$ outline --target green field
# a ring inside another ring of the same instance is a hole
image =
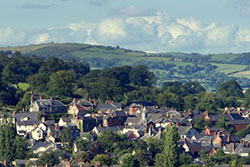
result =
[[[227,53],[228,54],[224,53],[226,54],[216,54],[212,55],[211,60],[214,61],[219,61],[228,62],[232,60],[238,56],[237,54]]]
[[[222,72],[226,74],[229,74],[235,72],[244,70],[247,66],[245,65],[241,65],[227,64],[211,63],[212,64],[217,66],[217,71]]]

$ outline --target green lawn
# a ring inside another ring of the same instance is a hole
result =
[[[18,86],[18,88],[23,89],[21,90],[26,91],[28,88],[29,90],[30,85],[27,83],[19,83]]]

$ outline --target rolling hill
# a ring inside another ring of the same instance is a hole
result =
[[[176,80],[184,82],[188,80],[200,81],[207,89],[212,90],[218,85],[218,83],[225,80],[234,79],[238,80],[243,87],[250,87],[250,71],[249,67],[250,63],[250,54],[246,53],[236,54],[231,53],[202,55],[198,53],[183,53],[179,52],[159,53],[148,53],[141,51],[136,51],[128,49],[125,49],[118,47],[95,45],[72,43],[47,43],[49,44],[29,45],[25,46],[7,47],[0,48],[0,51],[9,51],[9,53],[20,52],[24,55],[29,56],[34,55],[45,58],[50,56],[54,56],[65,60],[74,58],[80,61],[88,62],[92,68],[100,68],[100,69],[123,65],[146,65],[155,73],[158,78],[158,84],[162,85],[163,81]]]

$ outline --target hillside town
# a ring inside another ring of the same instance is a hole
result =
[[[30,101],[29,111],[15,112],[6,116],[1,115],[1,124],[14,123],[18,135],[28,139],[28,146],[34,155],[41,155],[46,152],[61,150],[70,143],[61,141],[59,136],[61,136],[65,129],[69,129],[69,131],[72,141],[73,154],[83,151],[78,148],[78,144],[76,139],[81,139],[94,142],[103,131],[111,131],[117,134],[124,135],[131,141],[145,141],[150,138],[155,139],[162,139],[167,127],[176,126],[178,130],[179,137],[178,144],[181,149],[186,153],[192,156],[192,163],[203,164],[200,158],[200,154],[202,150],[210,156],[215,156],[218,150],[222,150],[226,154],[235,154],[244,157],[249,156],[250,148],[250,133],[243,136],[237,135],[231,135],[223,126],[218,124],[219,121],[232,127],[235,132],[240,132],[248,127],[250,123],[250,110],[241,107],[233,108],[226,108],[222,114],[211,114],[207,111],[203,112],[199,112],[194,110],[182,111],[178,111],[173,108],[159,108],[156,104],[140,102],[131,104],[125,108],[119,103],[115,103],[111,100],[97,104],[95,99],[72,99],[71,103],[67,105],[56,99],[43,99],[43,97],[37,94],[32,94]],[[57,166],[104,166],[99,162],[92,164],[81,159],[72,162],[72,154],[64,151],[68,158],[61,158],[60,162]],[[18,158],[11,163],[14,165],[27,165],[27,163],[36,162],[37,158],[32,158],[24,160]],[[61,115],[58,122],[49,117],[52,115]],[[200,120],[206,124],[204,129],[200,128]]]

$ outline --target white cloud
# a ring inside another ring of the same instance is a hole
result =
[[[72,23],[64,27],[56,27],[45,30],[40,30],[36,32],[27,32],[17,31],[10,28],[0,28],[0,45],[2,46],[11,45],[9,44],[16,45],[50,42],[73,42],[110,45],[119,45],[122,47],[139,50],[161,52],[175,51],[188,52],[199,52],[204,53],[213,52],[237,52],[246,51],[250,45],[250,29],[242,29],[232,25],[220,25],[213,22],[205,24],[194,18],[172,18],[163,13],[157,13],[153,16],[142,16],[122,18],[105,19],[98,23],[85,23],[87,22]]]
[[[43,33],[45,34],[38,35],[35,40],[35,43],[38,44],[42,43],[49,42],[48,39],[49,41],[49,37],[48,33]]]
[[[0,45],[15,45],[23,43],[26,44],[26,35],[25,33],[21,31],[17,31],[9,27],[5,27],[7,28],[0,28]]]

